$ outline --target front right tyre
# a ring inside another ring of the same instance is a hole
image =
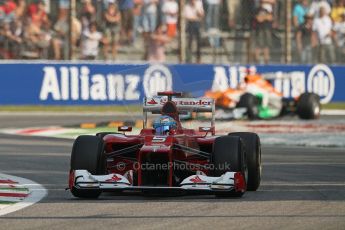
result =
[[[215,139],[211,161],[214,167],[213,172],[212,171],[213,176],[218,177],[229,171],[236,172],[241,172],[245,179],[247,176],[248,172],[246,163],[246,159],[243,141],[242,141],[240,137],[234,136],[222,136]],[[237,192],[220,192],[216,194],[219,197],[241,197],[245,192],[235,191]],[[230,168],[225,167],[229,164]]]
[[[229,136],[235,137],[239,137],[243,140],[244,144],[244,149],[245,149],[248,171],[247,186],[247,190],[250,191],[256,191],[259,187],[261,180],[262,169],[261,160],[261,147],[260,140],[259,136],[255,133],[245,132],[236,132],[234,133],[230,133]]]
[[[71,171],[74,170],[86,170],[94,175],[104,175],[106,172],[106,161],[104,151],[104,143],[101,138],[96,136],[82,135],[77,138],[74,143],[72,149],[70,167]],[[72,194],[76,197],[90,199],[99,197],[101,191],[97,189],[80,189],[74,186],[71,189]]]

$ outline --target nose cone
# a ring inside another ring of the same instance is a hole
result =
[[[145,142],[143,146],[142,147],[140,152],[158,152],[156,153],[163,152],[161,153],[165,152],[167,153],[171,151],[171,149],[173,142],[173,137],[171,136],[148,136],[146,137],[145,138]]]

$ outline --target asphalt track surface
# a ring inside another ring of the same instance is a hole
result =
[[[164,229],[307,229],[345,229],[345,149],[330,148],[284,147],[264,146],[262,151],[263,171],[262,185],[257,192],[248,192],[240,199],[217,199],[212,196],[162,197],[120,196],[111,196],[107,194],[96,200],[80,200],[74,198],[66,191],[70,152],[72,144],[71,140],[35,137],[22,137],[7,135],[0,135],[0,172],[22,177],[38,182],[48,189],[48,196],[39,203],[19,211],[0,217],[0,229]],[[80,119],[76,117],[31,117],[1,116],[0,121],[0,127],[23,127],[40,125],[72,124]]]

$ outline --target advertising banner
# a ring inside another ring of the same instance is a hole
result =
[[[224,90],[229,87],[237,87],[247,73],[248,67],[252,71],[260,73],[272,81],[277,89],[283,93],[284,97],[288,98],[297,96],[305,91],[314,92],[320,95],[322,103],[328,103],[332,101],[345,101],[345,92],[342,88],[345,84],[345,77],[341,75],[345,72],[345,66],[307,65],[265,65],[251,66],[229,65],[198,65],[124,64],[76,63],[34,63],[7,62],[0,64],[0,105],[117,105],[142,103],[143,98],[155,96],[157,92],[174,90],[184,92],[194,97],[203,96],[207,90]]]

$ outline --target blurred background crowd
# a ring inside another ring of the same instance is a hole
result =
[[[0,0],[0,59],[38,59],[61,60],[79,59],[86,60],[103,60],[127,62],[134,61],[208,63],[345,63],[345,0],[182,0],[178,1],[174,0]]]

